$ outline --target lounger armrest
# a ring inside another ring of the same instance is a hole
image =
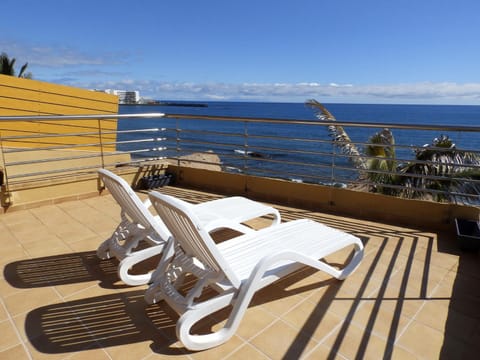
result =
[[[242,224],[237,223],[229,220],[227,219],[215,219],[205,224],[204,227],[205,230],[210,233],[221,229],[231,229],[239,232],[245,234],[256,231],[251,228]]]

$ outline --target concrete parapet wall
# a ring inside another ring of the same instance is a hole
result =
[[[432,228],[442,228],[451,227],[455,218],[480,219],[480,209],[476,207],[419,200],[404,199],[395,197],[359,191],[312,184],[299,183],[283,180],[266,178],[183,167],[169,166],[169,171],[176,174],[176,185],[187,187],[228,195],[243,195],[257,200],[310,210],[354,217],[367,220],[380,221],[392,224]]]

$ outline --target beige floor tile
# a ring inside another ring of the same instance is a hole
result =
[[[56,345],[52,345],[48,343],[44,343],[41,348],[36,348],[30,341],[25,343],[28,351],[32,359],[39,360],[58,360],[67,359],[72,356],[78,353],[82,354],[88,349],[84,348],[78,348],[75,352],[71,351],[67,348],[67,349],[58,348]]]
[[[467,316],[453,309],[449,309],[450,304],[450,300],[436,300],[432,301],[426,302],[415,318],[415,320],[436,330],[443,332],[448,336],[459,338],[460,340],[465,339],[469,339],[475,331],[479,319],[477,319]]]
[[[238,349],[246,343],[237,336],[235,334],[232,338],[225,343],[217,347],[202,351],[196,352],[191,352],[187,354],[193,359],[200,360],[206,359],[204,360],[217,359],[226,359],[229,355],[233,353]]]
[[[385,340],[374,334],[370,333],[363,328],[357,326],[351,323],[344,323],[341,327],[336,329],[325,341],[323,344],[331,348],[334,353],[337,353],[349,359],[359,358],[360,359],[380,359],[389,354],[393,345],[386,342]]]
[[[345,357],[341,356],[342,355],[337,354],[328,347],[322,344],[321,344],[316,347],[309,353],[305,356],[304,360],[311,360],[330,359],[334,360],[336,359],[341,360],[345,360]]]
[[[20,344],[20,339],[17,334],[16,329],[13,325],[9,320],[5,320],[0,322],[0,353],[19,344]]]
[[[47,228],[41,225],[27,225],[30,227],[11,232],[15,238],[17,242],[21,244],[27,248],[33,244],[39,243],[43,243],[43,244],[47,243],[52,239],[57,239],[53,233],[49,232]]]
[[[153,352],[147,356],[142,359],[142,360],[167,359],[186,360],[190,360],[193,358],[187,354],[183,349],[174,348],[170,347],[166,347],[159,350],[153,350]]]
[[[391,354],[391,359],[394,360],[418,360],[419,356],[408,351],[399,346],[394,346],[392,351]]]
[[[71,360],[93,360],[91,359],[100,360],[111,360],[112,358],[104,349],[94,348],[96,349],[90,349],[75,353],[70,357],[69,355],[68,359]],[[131,357],[129,358],[131,359],[135,358],[135,352],[133,352]],[[114,360],[115,359],[121,359],[126,357],[113,357]]]
[[[338,291],[336,287],[329,287],[326,291],[322,297],[318,299],[314,296],[312,296],[305,301],[312,303],[320,309],[324,309],[324,311],[330,311],[335,314],[343,318],[347,318],[357,310],[361,303],[360,301],[356,299],[349,296],[340,296]]]
[[[68,246],[75,252],[93,251],[95,252],[102,242],[110,236],[112,232],[110,231],[104,234],[96,234],[90,237],[87,237],[83,239],[75,241],[68,241]]]
[[[63,241],[57,238],[49,238],[48,241],[40,241],[36,242],[26,245],[26,250],[29,256],[33,258],[64,254],[69,253],[71,250]]]
[[[422,358],[429,359],[438,359],[442,351],[442,346],[444,342],[444,336],[442,332],[422,324],[419,322],[413,321],[408,327],[404,333],[400,337],[397,342],[398,345]]]
[[[7,279],[3,278],[0,278],[0,299],[5,299],[5,298],[14,294],[21,291],[21,289],[19,288],[14,284],[10,281],[10,277],[7,276]]]
[[[303,333],[299,332],[288,324],[281,320],[278,320],[264,331],[252,339],[250,343],[266,355],[273,359],[287,358],[288,359],[297,359],[312,350],[317,344],[317,342]]]
[[[282,315],[294,307],[299,303],[305,300],[304,298],[300,296],[280,288],[274,285],[270,285],[256,293],[251,302],[251,306],[261,306],[265,311],[269,312],[275,316],[280,316]]]
[[[8,319],[8,314],[6,310],[3,305],[3,303],[4,302],[0,301],[0,322],[4,321]]]
[[[375,301],[365,301],[353,315],[350,321],[361,328],[393,343],[400,333],[402,333],[411,320],[412,319],[402,314],[403,306],[403,301],[386,301],[379,300]]]
[[[106,354],[107,352],[111,359],[119,360],[142,359],[146,358],[151,354],[152,350],[150,347],[152,341],[145,341],[134,343],[126,343],[108,347],[105,348]]]
[[[69,244],[73,242],[81,241],[93,237],[97,234],[88,229],[83,225],[78,223],[73,223],[70,221],[60,225],[51,231],[57,236],[57,237],[66,243]],[[112,231],[114,228],[112,226]]]
[[[61,300],[56,292],[50,287],[44,288],[24,289],[11,295],[4,298],[4,302],[7,310],[12,316],[27,312],[50,303],[55,303]]]
[[[266,360],[271,359],[268,357],[260,351],[251,345],[249,344],[244,344],[231,354],[224,359],[233,360],[246,360],[244,359],[253,360]]]
[[[306,335],[311,337],[316,341],[320,342],[331,333],[332,330],[343,322],[344,318],[330,311],[325,311],[324,307],[308,302],[304,302],[283,316],[282,319],[288,323],[298,331],[302,331]]]
[[[266,311],[262,307],[254,306],[250,306],[247,310],[244,316],[236,333],[239,336],[243,339],[247,341],[262,331],[271,324],[277,319],[274,315]]]
[[[2,247],[2,252],[4,253],[0,258],[0,269],[4,269],[7,265],[24,259],[29,257],[25,247],[19,243],[15,241],[10,242],[4,247]],[[1,297],[1,292],[0,295]]]
[[[7,349],[3,351],[0,351],[0,358],[3,360],[31,360],[30,354],[28,353],[27,352],[25,348],[22,344],[19,344],[15,346]]]

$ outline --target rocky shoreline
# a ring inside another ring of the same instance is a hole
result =
[[[196,168],[198,168],[215,171],[220,171],[222,170],[220,157],[211,151],[207,153],[194,153],[180,157],[179,159],[181,167],[182,166]],[[178,160],[168,160],[169,163],[173,165],[178,165]]]

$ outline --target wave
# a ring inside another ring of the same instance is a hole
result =
[[[270,158],[271,156],[270,154],[253,151],[247,151],[239,149],[235,149],[233,150],[236,154],[245,155],[250,157],[265,158]]]

